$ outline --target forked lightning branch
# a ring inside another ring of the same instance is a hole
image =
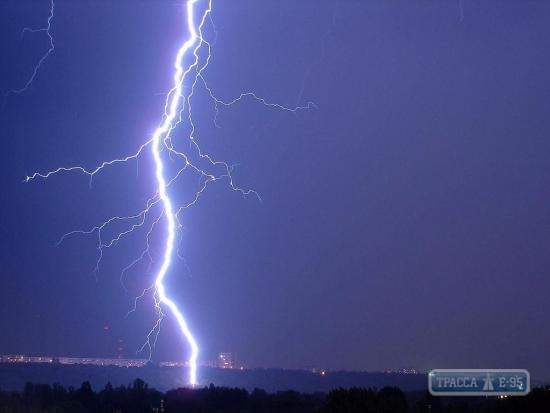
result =
[[[136,259],[122,271],[126,271],[144,260],[152,260],[149,248],[153,233],[162,234],[162,258],[155,273],[154,282],[136,297],[136,301],[150,293],[154,299],[157,321],[151,329],[142,350],[147,348],[150,356],[157,340],[163,318],[168,314],[176,320],[180,330],[190,347],[181,352],[188,355],[189,375],[188,380],[190,385],[197,385],[197,361],[199,354],[199,346],[189,328],[181,306],[174,301],[173,294],[166,290],[165,281],[172,264],[176,235],[182,228],[181,217],[185,210],[197,204],[203,193],[215,182],[222,182],[239,194],[259,196],[254,190],[241,188],[235,184],[232,174],[232,167],[224,161],[216,159],[201,149],[196,132],[192,103],[194,95],[199,88],[203,88],[211,99],[217,114],[220,109],[248,99],[270,108],[293,112],[315,107],[310,101],[305,106],[289,107],[270,102],[253,92],[239,93],[235,98],[225,101],[217,97],[208,84],[205,74],[211,58],[212,44],[204,33],[206,24],[213,24],[211,18],[212,0],[188,0],[182,4],[185,8],[185,22],[187,36],[182,42],[174,61],[172,86],[166,95],[161,121],[153,134],[131,153],[115,159],[108,160],[93,168],[81,166],[62,166],[47,172],[36,172],[25,178],[26,183],[37,179],[46,179],[58,174],[73,172],[85,174],[92,180],[95,175],[102,173],[111,166],[130,162],[148,156],[154,163],[156,189],[140,210],[111,217],[88,229],[71,231],[61,238],[60,242],[73,235],[94,235],[97,240],[98,256],[96,269],[98,269],[105,249],[113,247],[131,233],[142,230],[145,241],[145,247]],[[172,195],[178,188],[178,182],[194,174],[199,183],[193,195],[184,204],[176,204]],[[184,139],[173,137],[178,124],[190,131],[184,135]],[[104,235],[115,226],[122,229],[113,236]],[[49,36],[53,15],[53,2],[47,30]],[[44,59],[36,67],[30,82],[35,79],[37,72]]]

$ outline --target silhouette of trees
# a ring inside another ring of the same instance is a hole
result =
[[[326,394],[303,394],[293,391],[286,391],[269,394],[259,388],[249,392],[243,389],[210,386],[198,389],[181,388],[169,391],[164,394],[152,389],[141,378],[126,386],[114,387],[108,382],[102,390],[95,392],[89,382],[85,382],[77,389],[53,385],[27,383],[21,392],[10,392],[0,391],[0,413],[133,413],[160,412],[161,403],[166,413],[234,413],[271,413],[278,412],[301,413],[423,413],[548,413],[550,409],[550,388],[535,388],[526,397],[510,397],[505,399],[461,397],[450,398],[434,397],[427,392],[423,394],[419,392],[406,393],[395,387],[386,387],[380,390],[360,388],[336,389]]]
[[[408,407],[405,395],[400,389],[393,387],[386,387],[379,391],[368,389],[359,388],[341,389],[333,390],[328,394],[324,405],[319,411],[322,413],[396,413],[408,412]]]

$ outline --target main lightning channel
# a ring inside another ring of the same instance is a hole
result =
[[[199,350],[198,345],[182,313],[174,302],[167,296],[164,281],[167,272],[170,267],[174,246],[176,225],[174,211],[171,200],[167,192],[167,182],[164,176],[164,164],[160,153],[162,149],[163,139],[169,134],[178,115],[179,101],[184,102],[182,90],[185,78],[191,69],[191,65],[185,72],[183,66],[183,61],[188,51],[196,44],[198,37],[194,19],[194,7],[198,0],[188,0],[187,5],[187,26],[190,36],[180,49],[176,58],[175,65],[174,86],[167,96],[165,108],[170,108],[162,123],[156,130],[153,135],[151,147],[156,167],[156,178],[158,185],[158,195],[162,203],[167,224],[167,235],[163,260],[160,268],[155,279],[155,285],[160,302],[167,306],[175,317],[182,332],[191,347],[191,355],[189,359],[189,384],[193,386],[197,384],[197,362]],[[211,11],[211,0],[209,0],[207,9],[203,12],[202,23]]]

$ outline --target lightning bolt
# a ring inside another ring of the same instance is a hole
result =
[[[24,93],[31,86],[35,79],[41,67],[46,60],[55,49],[54,44],[54,39],[51,32],[51,27],[52,21],[54,17],[54,0],[51,0],[50,7],[50,11],[49,15],[47,19],[47,23],[45,27],[35,29],[27,27],[23,28],[22,35],[25,35],[25,33],[46,33],[49,40],[49,47],[43,56],[39,59],[26,83],[19,89],[12,89],[8,91],[4,94],[4,98],[3,107],[10,95],[19,94]]]
[[[97,238],[98,259],[95,266],[98,270],[105,249],[115,246],[130,234],[140,230],[146,231],[144,248],[139,256],[121,271],[121,283],[125,273],[147,258],[152,266],[153,260],[150,251],[150,236],[163,221],[166,229],[161,262],[151,284],[135,297],[133,309],[129,313],[135,310],[139,300],[147,294],[152,294],[158,320],[148,333],[146,341],[140,350],[148,348],[150,357],[159,335],[166,308],[174,318],[190,349],[188,360],[189,372],[188,383],[193,386],[197,384],[197,364],[199,353],[199,346],[181,310],[168,293],[165,284],[165,279],[171,266],[175,248],[176,234],[182,227],[180,219],[184,211],[196,204],[209,185],[218,181],[225,181],[230,188],[244,196],[253,195],[260,199],[259,193],[251,189],[243,189],[235,185],[232,174],[233,166],[221,161],[202,151],[198,142],[192,108],[192,98],[201,86],[213,102],[216,115],[213,123],[218,126],[217,120],[220,109],[233,105],[246,99],[251,99],[266,107],[294,113],[298,111],[315,107],[312,101],[303,106],[289,107],[271,102],[253,92],[244,92],[229,100],[219,99],[208,85],[204,75],[210,61],[212,45],[203,34],[205,23],[210,21],[217,36],[211,15],[213,0],[188,0],[184,2],[186,10],[186,27],[189,35],[178,50],[174,63],[173,86],[166,95],[162,120],[150,138],[139,146],[132,154],[103,162],[94,168],[89,169],[83,166],[63,166],[45,173],[36,172],[26,177],[25,183],[41,178],[45,179],[61,173],[78,172],[88,177],[90,186],[94,177],[109,167],[137,160],[149,149],[155,165],[156,191],[147,201],[141,210],[131,214],[111,217],[100,224],[85,230],[74,230],[63,235],[58,244],[68,237],[79,234],[90,235],[94,234]],[[195,192],[186,203],[175,205],[168,190],[187,174],[198,175],[199,184]],[[173,132],[183,122],[189,130],[183,145],[173,138]],[[116,225],[125,225],[124,229],[113,236],[105,236],[105,232]],[[169,169],[175,162],[178,166],[175,173]],[[188,147],[183,151],[180,146]]]

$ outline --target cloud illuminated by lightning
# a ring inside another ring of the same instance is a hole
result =
[[[203,30],[207,20],[211,21],[212,0],[186,0],[185,5],[188,37],[179,48],[174,63],[173,84],[166,96],[162,121],[149,139],[139,146],[135,152],[129,155],[103,162],[95,168],[89,169],[83,166],[63,166],[45,173],[36,172],[25,178],[26,182],[41,178],[45,179],[62,172],[78,172],[87,175],[91,181],[95,175],[114,165],[136,160],[150,150],[153,158],[155,169],[156,191],[147,201],[143,209],[131,214],[112,217],[89,229],[72,231],[64,235],[59,242],[75,234],[94,234],[97,238],[99,252],[95,270],[98,270],[105,249],[115,246],[128,235],[141,229],[146,231],[144,249],[138,257],[122,270],[121,279],[128,270],[147,258],[152,265],[150,250],[150,236],[162,221],[166,229],[160,266],[155,275],[154,282],[135,298],[133,311],[136,307],[138,300],[151,293],[154,299],[157,321],[149,333],[142,349],[148,348],[150,355],[158,337],[165,308],[176,319],[178,326],[190,349],[190,355],[188,359],[189,373],[188,381],[190,385],[197,385],[197,365],[199,347],[181,310],[169,295],[164,282],[171,265],[174,253],[176,233],[182,226],[180,217],[184,210],[196,204],[209,185],[218,181],[225,181],[231,189],[242,194],[259,196],[254,190],[241,188],[235,185],[232,174],[233,167],[223,161],[216,160],[210,155],[202,151],[195,135],[196,131],[191,102],[197,88],[203,87],[212,100],[216,111],[215,124],[220,107],[230,106],[245,99],[252,99],[267,107],[292,112],[315,107],[310,101],[305,106],[289,107],[270,102],[253,92],[243,92],[233,99],[226,101],[218,98],[207,84],[204,74],[210,61],[212,44],[204,37]],[[168,190],[186,173],[191,173],[199,177],[200,183],[194,194],[186,203],[175,205]],[[186,137],[187,145],[178,145],[171,133],[184,122],[190,133]],[[126,226],[114,236],[104,237],[108,229],[121,224]],[[180,163],[176,172],[169,173],[168,163]],[[178,148],[188,146],[186,151]]]

